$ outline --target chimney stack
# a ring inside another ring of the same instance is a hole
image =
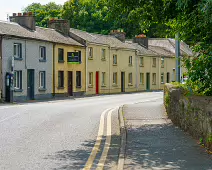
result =
[[[123,42],[125,42],[125,38],[126,34],[123,30],[124,29],[119,29],[121,30],[111,30],[110,35],[112,35],[118,39]]]
[[[26,13],[25,11],[22,16],[22,13],[18,13],[18,15],[15,13],[13,13],[13,15],[9,17],[9,18],[11,22],[15,22],[24,27],[30,30],[35,30],[35,18],[32,12]]]
[[[48,27],[54,29],[59,32],[63,34],[64,35],[69,36],[70,26],[70,25],[68,20],[60,19],[51,19],[50,21],[49,19],[48,26]]]
[[[136,38],[133,39],[133,43],[138,43],[138,44],[143,46],[148,49],[148,38],[145,36],[147,35],[141,34],[134,37]]]

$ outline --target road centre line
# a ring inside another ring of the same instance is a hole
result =
[[[110,146],[111,140],[111,115],[113,111],[117,109],[118,108],[113,108],[115,109],[110,110],[107,116],[107,134],[105,143],[103,151],[98,164],[97,166],[97,170],[101,170],[105,167],[104,166],[107,156]]]
[[[93,164],[93,162],[99,149],[102,139],[104,131],[104,118],[106,113],[110,110],[112,109],[110,108],[108,109],[107,109],[103,112],[102,113],[100,119],[99,129],[96,141],[91,153],[86,163],[84,168],[82,169],[85,170],[90,170]]]

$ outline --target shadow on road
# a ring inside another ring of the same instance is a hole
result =
[[[128,128],[127,145],[126,149],[127,153],[125,163],[125,169],[169,169],[176,170],[174,169],[189,170],[207,170],[212,169],[212,156],[204,152],[204,149],[199,147],[192,138],[176,127],[172,124],[159,124],[157,125],[145,125],[141,127],[133,128]]]

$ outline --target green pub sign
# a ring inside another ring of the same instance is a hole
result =
[[[77,51],[79,52],[68,52],[67,57],[67,62],[71,64],[81,64],[81,51]]]

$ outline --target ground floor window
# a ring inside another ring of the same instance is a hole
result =
[[[117,84],[117,72],[114,72],[113,75],[113,84]]]
[[[76,85],[77,87],[81,87],[81,71],[76,71]]]
[[[45,71],[40,71],[39,74],[39,88],[45,88],[45,79],[46,75],[45,77]]]
[[[105,82],[106,73],[104,72],[102,72],[102,85],[103,85],[107,84]]]
[[[63,88],[64,86],[64,71],[58,71],[58,87]]]
[[[144,73],[140,73],[140,84],[144,84]]]
[[[14,71],[14,88],[17,89],[22,89],[22,71]]]
[[[164,82],[164,73],[161,73],[161,84],[165,83]]]
[[[152,76],[152,84],[155,85],[156,85],[156,73],[153,73]]]
[[[92,86],[93,84],[93,72],[89,72],[89,85]]]
[[[132,73],[129,73],[128,79],[128,83],[131,84],[132,84]]]

